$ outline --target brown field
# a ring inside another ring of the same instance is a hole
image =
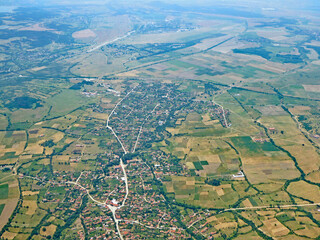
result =
[[[46,156],[47,155],[51,155],[53,153],[53,149],[51,148],[47,148],[45,151]]]
[[[60,141],[64,136],[64,133],[60,132],[58,132],[52,136],[53,141],[56,143]]]
[[[198,157],[200,161],[208,161],[208,163],[219,163],[220,165],[221,161],[219,155],[199,155]]]
[[[183,120],[185,119],[183,118],[179,118],[178,120],[177,118],[176,125],[181,125]]]
[[[265,232],[266,232],[272,236],[275,237],[277,237],[286,235],[291,231],[287,228],[276,219],[274,218],[271,219],[263,221],[264,226],[261,227],[261,229]]]
[[[252,207],[253,206],[249,199],[245,199],[242,203],[244,206],[245,207]]]
[[[40,234],[43,236],[51,236],[55,233],[57,226],[53,224],[50,225],[45,227],[46,229],[46,231],[43,231],[43,228],[40,229]]]
[[[170,193],[174,192],[173,182],[167,182],[165,185],[168,193]]]
[[[294,106],[294,107],[289,109],[290,112],[294,115],[304,115],[311,114],[308,112],[312,109],[308,106]]]
[[[174,135],[179,133],[179,129],[177,128],[166,128],[167,131]]]
[[[133,71],[124,72],[126,73],[121,73],[117,74],[117,76],[122,77],[135,77],[139,75],[140,71],[136,70],[131,70]]]
[[[209,223],[215,221],[217,221],[218,220],[216,216],[212,216],[208,218],[207,219],[208,224]]]
[[[8,199],[6,199],[0,200],[0,204],[5,204],[5,206],[1,214],[0,219],[0,229],[4,228],[3,227],[7,222],[15,208],[18,202],[19,196],[18,180],[17,182],[16,178],[14,181],[9,183],[9,190]]]
[[[305,90],[305,91],[310,92],[314,92],[319,93],[320,91],[320,85],[303,85],[303,86]]]
[[[31,69],[31,71],[35,72],[38,71],[48,68],[46,66],[42,66],[40,67],[36,67]]]
[[[21,142],[18,142],[14,144],[13,144],[11,148],[6,148],[6,146],[4,145],[0,145],[0,156],[2,156],[7,152],[16,152],[15,155],[17,155],[17,156],[21,154],[22,154],[23,150],[24,150],[25,144],[27,142],[23,141],[19,141]]]
[[[24,207],[28,207],[26,214],[29,215],[33,215],[36,211],[37,207],[38,209],[37,202],[34,200],[23,200],[22,206]]]
[[[16,235],[17,237],[18,233],[14,233],[6,231],[2,236],[3,239],[9,239],[10,240],[15,238]]]
[[[275,116],[271,117],[262,117],[262,123],[267,127],[275,127],[279,132],[283,130],[283,134],[278,134],[271,136],[275,142],[275,144],[279,145],[291,153],[296,159],[299,165],[306,174],[315,171],[319,170],[320,161],[320,157],[317,153],[314,147],[304,136],[301,132],[297,129],[296,124],[289,116]]]
[[[271,161],[273,159],[269,157],[257,157],[253,158],[242,158],[243,164],[243,168],[247,177],[252,184],[265,183],[270,181],[274,181],[274,179],[291,179],[295,178],[299,176],[299,172],[295,167],[293,162],[290,160],[286,160],[282,159],[281,162],[277,162]],[[284,170],[286,173],[285,175],[283,174]]]
[[[185,165],[186,165],[188,169],[195,169],[193,162],[186,162]]]
[[[307,180],[315,182],[320,183],[320,173],[319,171],[315,171],[315,172],[309,174],[306,178]]]
[[[237,227],[237,223],[235,222],[227,222],[223,223],[220,223],[216,225],[214,225],[215,228],[219,230],[221,229],[228,228],[235,228]]]
[[[6,129],[8,122],[6,117],[2,115],[0,115],[0,129]]]
[[[12,164],[16,163],[17,159],[18,158],[12,158],[10,159],[0,160],[0,165]]]
[[[30,196],[39,194],[39,191],[23,191],[22,194],[24,196]]]
[[[255,108],[260,111],[263,115],[268,116],[287,115],[286,114],[286,112],[279,106],[270,105],[268,106],[256,106]]]
[[[220,165],[220,163],[214,163],[210,162],[209,164],[203,167],[205,169],[196,171],[199,175],[203,177],[207,177],[208,174],[216,173]],[[193,162],[192,164],[193,168],[194,168]],[[190,169],[192,169],[191,167]]]
[[[257,185],[256,187],[260,190],[267,193],[272,192],[278,190],[280,190],[284,183],[283,181],[275,182],[277,181],[273,181],[269,183],[261,184]]]
[[[298,182],[294,182],[289,185],[288,190],[288,191],[294,195],[296,195],[310,200],[316,203],[320,201],[320,189],[318,186],[312,185],[304,181],[300,181]]]
[[[103,102],[100,106],[105,109],[111,109],[116,105],[114,104],[103,104]]]
[[[194,186],[195,184],[195,180],[187,180],[186,183],[186,185],[190,185]]]
[[[207,32],[213,29],[205,28],[201,28],[203,29],[198,29],[190,31],[184,32],[170,32],[160,33],[140,34],[131,36],[131,37],[124,40],[122,41],[126,44],[137,44],[158,43],[177,42],[181,39],[192,36]]]
[[[69,144],[73,142],[75,140],[71,138],[67,138],[65,141],[66,144]]]
[[[205,114],[207,115],[203,115],[202,118],[202,122],[206,125],[214,125],[215,123],[219,123],[219,120],[211,120],[210,116],[208,115],[210,114]]]
[[[320,159],[319,155],[316,153],[314,147],[308,142],[306,142],[304,147],[302,145],[290,146],[285,147],[288,151],[296,157],[299,162],[299,165],[307,174],[316,170],[319,169],[319,165]],[[305,146],[308,145],[310,146]]]
[[[25,151],[26,153],[31,154],[42,154],[43,152],[43,147],[41,146],[37,143],[31,143],[33,144],[29,144]]]
[[[42,24],[38,23],[36,24],[35,24],[29,27],[20,28],[19,30],[24,31],[51,31],[55,29],[44,28],[46,27],[42,26]]]
[[[216,191],[218,195],[219,196],[223,196],[225,194],[223,188],[217,188]]]
[[[261,216],[265,216],[267,218],[273,218],[273,216],[277,213],[274,211],[256,211],[257,214]]]
[[[215,45],[229,38],[231,36],[227,35],[225,36],[224,36],[216,38],[206,39],[199,43],[194,46],[196,48],[200,50],[204,50],[210,48],[210,47]]]
[[[229,73],[219,76],[216,77],[218,80],[220,77],[221,81],[227,81],[224,79],[228,79],[229,80],[228,83],[238,82],[236,83],[238,83],[242,81],[245,82],[246,80],[242,77],[239,75],[237,75],[233,73]]]
[[[56,123],[52,125],[52,128],[59,128],[60,124],[58,123]]]
[[[72,36],[74,38],[78,39],[89,38],[93,38],[97,36],[95,32],[94,32],[90,29],[87,29],[79,31],[73,33]]]
[[[66,155],[61,155],[57,156],[54,156],[53,158],[53,162],[68,162],[70,158],[70,156]]]
[[[239,229],[239,234],[242,234],[250,232],[252,229],[250,226],[245,226],[240,228]]]
[[[101,53],[97,52],[98,53],[95,53],[85,57],[82,61],[77,60],[78,64],[70,70],[78,74],[82,74],[87,73],[87,76],[93,76],[93,77],[102,75],[106,73],[106,66],[108,62],[107,56]]]
[[[256,31],[257,35],[267,38],[271,39],[278,39],[279,37],[287,39],[288,38],[284,36],[288,34],[287,31],[283,28],[269,28],[266,30],[258,30]]]
[[[306,236],[312,239],[316,239],[320,234],[320,229],[316,226],[305,226],[305,228],[303,229],[298,230],[294,231],[296,234]]]
[[[97,112],[93,113],[93,117],[98,119],[107,120],[108,116],[108,114],[106,113],[95,113]]]
[[[265,64],[247,64],[250,66],[260,69],[276,73],[282,73],[286,72],[286,68],[282,67],[281,68],[281,64],[279,64],[276,66],[271,66],[271,64],[269,64],[269,62]]]
[[[246,48],[244,47],[248,44],[239,41],[236,39],[231,39],[231,40],[220,45],[214,48],[213,51],[223,53],[228,53],[232,51],[233,49],[238,48]]]
[[[306,236],[310,238],[315,239],[320,235],[320,229],[310,218],[301,216],[299,217],[295,217],[297,222],[299,222],[302,227],[303,225],[302,229],[295,230],[294,232],[300,235]]]
[[[249,232],[249,233],[242,235],[240,235],[233,239],[240,240],[263,240],[263,238],[259,236],[258,236],[256,232]]]

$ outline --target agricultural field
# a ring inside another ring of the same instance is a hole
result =
[[[40,4],[27,0],[22,6],[21,1],[15,0],[0,8],[0,239],[220,239],[254,240],[259,239],[299,240],[320,239],[320,56],[319,3],[315,1],[295,2],[288,5],[289,0],[265,2],[242,0],[234,4],[228,1],[189,3],[160,1],[122,2],[74,4],[50,1]]]

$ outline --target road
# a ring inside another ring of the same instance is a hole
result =
[[[136,31],[132,31],[128,32],[126,35],[119,37],[118,37],[113,40],[104,42],[92,48],[87,51],[89,53],[94,51],[104,46],[115,42],[122,39],[126,38],[131,35],[131,34],[135,32]]]
[[[128,196],[129,191],[128,186],[128,180],[126,170],[125,171],[126,166],[123,162],[122,158],[120,158],[120,165],[122,169],[124,177],[126,192],[124,199],[119,207],[108,205],[106,206],[109,208],[113,215],[113,218],[115,222],[118,234],[121,240],[123,240],[123,237],[120,230],[119,226],[119,222],[120,220],[116,218],[116,211],[120,209],[124,206]],[[111,112],[107,119],[106,127],[110,130],[111,130],[113,134],[116,138],[120,144],[125,154],[129,153],[128,152],[125,148],[122,142],[113,129],[109,124],[110,120],[110,118],[113,114],[116,109],[121,103],[121,102],[129,96],[134,90],[138,85],[137,85],[128,92],[115,106]]]
[[[230,127],[229,126],[228,123],[226,119],[224,107],[221,105],[217,103],[213,100],[212,101],[214,104],[219,106],[222,110],[225,124],[226,128]]]
[[[68,184],[72,184],[77,186],[82,189],[85,190],[90,199],[94,202],[100,205],[105,205],[103,206],[107,205],[103,202],[101,202],[93,198],[89,192],[90,191],[78,183],[77,182],[69,181],[65,182]]]
[[[285,208],[298,207],[315,206],[319,205],[320,207],[320,203],[312,203],[308,204],[299,204],[285,205],[273,206],[275,207],[267,206],[256,206],[250,207],[236,208],[232,208],[226,209],[223,211],[235,211],[246,210],[263,209],[274,209]]]
[[[145,123],[148,119],[149,117],[155,110],[160,104],[158,103],[148,115],[145,119],[143,123],[141,124],[137,138],[135,143],[134,148],[132,152],[133,154],[135,151],[137,146],[142,130],[143,127]]]

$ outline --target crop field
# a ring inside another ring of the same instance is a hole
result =
[[[292,119],[288,116],[281,116],[277,117],[272,118],[268,117],[263,117],[262,121],[266,126],[271,127],[271,126],[277,128],[280,133],[274,137],[275,143],[279,145],[291,153],[306,174],[310,173],[317,169],[319,164],[320,159],[318,154],[316,152],[313,145],[306,139],[296,127],[296,126]]]
[[[288,189],[292,194],[308,199],[312,201],[317,201],[319,198],[320,190],[318,186],[307,184],[309,183],[302,181],[298,181],[300,182],[296,182],[289,185]]]
[[[13,177],[7,174],[4,175],[6,181],[2,182],[0,186],[0,202],[1,208],[0,219],[0,227],[3,227],[6,223],[8,219],[9,219],[15,208],[18,201],[19,193],[18,184],[17,180]]]
[[[8,184],[4,184],[0,185],[0,199],[7,199],[8,197],[8,191],[9,189]]]
[[[172,185],[168,183],[166,187],[168,193],[174,192],[175,197],[179,202],[197,205],[209,208],[227,206],[233,204],[237,199],[237,194],[232,190],[231,185],[227,184],[216,187],[205,184],[200,180],[202,179],[197,180],[193,177],[187,178],[176,177],[172,179]]]
[[[0,7],[0,75],[0,239],[235,239],[239,240],[264,239],[294,240],[318,239],[320,235],[319,189],[320,179],[320,108],[319,61],[320,51],[319,4],[314,1],[286,5],[286,1],[279,1],[275,9],[271,3],[244,0],[237,6],[222,0],[215,3],[150,2],[73,5],[12,8]]]

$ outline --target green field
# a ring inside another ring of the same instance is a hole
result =
[[[8,184],[4,184],[0,185],[0,199],[7,199],[8,197],[8,193],[9,189]]]
[[[67,113],[85,104],[86,102],[84,96],[81,96],[78,91],[72,90],[65,90],[60,93],[48,99],[46,103],[50,106],[52,106],[52,109],[49,116],[54,117],[59,116]]]
[[[261,146],[259,144],[252,141],[251,137],[247,136],[243,136],[239,137],[232,137],[231,139],[234,144],[235,144],[236,148],[245,149],[249,151],[250,152],[256,153],[261,151]]]
[[[5,204],[0,204],[0,216],[5,206]]]
[[[195,166],[196,170],[203,170],[202,164],[199,162],[193,162],[194,166]]]

